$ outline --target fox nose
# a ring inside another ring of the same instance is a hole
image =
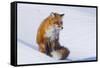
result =
[[[63,29],[63,27],[60,28]]]

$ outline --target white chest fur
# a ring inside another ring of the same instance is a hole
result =
[[[45,37],[50,38],[51,42],[52,41],[58,38],[59,34],[60,29],[59,31],[58,27],[54,26],[51,26],[46,30]]]

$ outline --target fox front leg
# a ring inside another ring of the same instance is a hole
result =
[[[45,40],[46,50],[46,54],[50,56],[52,55],[50,54],[52,50],[51,45],[52,45],[50,39],[49,38],[45,38],[46,42]]]

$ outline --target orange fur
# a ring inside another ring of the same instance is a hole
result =
[[[48,26],[52,25],[50,24],[51,20],[50,19],[52,18],[49,17],[47,18],[41,23],[39,28],[37,32],[37,36],[36,40],[39,46],[40,51],[44,53],[46,53],[46,48],[45,41],[46,43],[46,38],[44,37],[46,29],[48,29]]]

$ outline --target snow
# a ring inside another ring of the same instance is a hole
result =
[[[17,28],[18,46],[17,50],[18,52],[18,64],[27,64],[44,63],[61,62],[71,62],[67,60],[60,61],[62,60],[57,60],[39,52],[38,50],[38,46],[36,42],[36,36],[37,30],[41,22],[52,12],[64,13],[63,24],[64,29],[60,31],[60,41],[61,45],[66,47],[70,50],[70,54],[68,58],[72,61],[76,61],[80,60],[84,61],[89,59],[90,60],[94,59],[95,61],[96,53],[96,8],[80,7],[62,6],[39,5],[27,4],[20,4],[22,3],[18,4],[18,13]]]
[[[61,62],[66,62],[64,61],[68,62],[70,60],[57,60],[56,58],[52,58],[42,53],[41,53],[33,47],[29,47],[31,46],[30,43],[27,47],[26,43],[22,42],[24,41],[19,40],[18,43],[18,62],[19,66],[21,64],[31,64],[44,63],[50,63],[54,62],[52,63]]]

